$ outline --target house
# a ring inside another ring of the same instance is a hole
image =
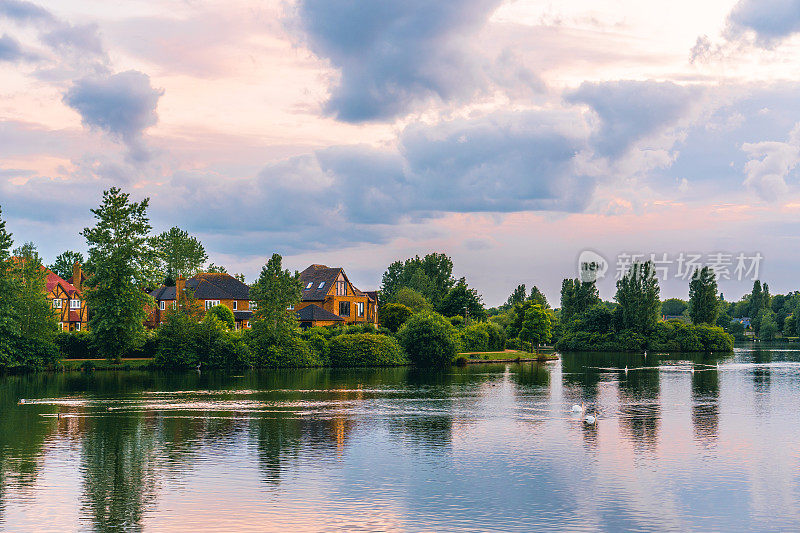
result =
[[[85,300],[83,297],[81,279],[82,273],[80,264],[76,262],[73,266],[73,279],[79,279],[77,286],[65,280],[50,270],[42,267],[46,272],[46,284],[47,298],[50,302],[59,322],[59,326],[62,331],[83,331],[88,330],[88,314]]]
[[[294,307],[301,327],[324,326],[336,324],[346,324],[369,323],[378,324],[377,292],[362,292],[351,283],[342,267],[330,267],[323,265],[313,264],[300,273],[302,286],[301,301]]]
[[[255,305],[249,298],[250,289],[248,285],[225,273],[200,273],[188,279],[179,278],[176,282],[176,286],[169,287],[163,286],[149,293],[156,302],[155,308],[151,310],[147,325],[153,327],[163,324],[169,312],[177,307],[176,295],[183,294],[186,289],[191,290],[193,298],[206,310],[218,305],[224,305],[233,311],[236,329],[249,329]]]

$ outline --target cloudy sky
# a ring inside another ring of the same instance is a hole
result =
[[[683,254],[761,254],[760,275],[775,293],[798,289],[800,217],[800,0],[763,0],[642,2],[637,0],[439,0],[176,0],[109,2],[104,0],[0,1],[0,206],[17,241],[35,241],[48,261],[64,249],[86,249],[80,233],[104,189],[114,185],[151,200],[151,218],[157,232],[177,224],[202,238],[212,260],[253,279],[273,250],[283,254],[289,267],[301,269],[312,262],[344,266],[361,289],[375,289],[388,262],[418,253],[445,251],[491,306],[503,301],[517,283],[540,286],[556,302],[562,277],[575,276],[579,253],[590,248],[609,260],[609,276],[600,284],[602,297],[611,298],[619,253],[667,254],[670,261]],[[661,294],[686,297],[687,287],[673,262]],[[729,300],[740,297],[753,283],[734,279],[720,284]]]

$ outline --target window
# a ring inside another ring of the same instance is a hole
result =
[[[336,294],[340,296],[345,295],[346,295],[346,282],[344,281],[337,281],[336,284]]]
[[[244,321],[244,326],[245,328],[249,328],[250,327],[249,325],[249,321]]]
[[[75,331],[81,331],[81,323],[79,322],[78,321],[75,325]]]
[[[325,283],[325,281],[324,281],[320,283],[318,287],[318,290],[320,290],[324,287]]]
[[[165,311],[165,303],[164,301],[160,301],[159,304],[159,309],[163,311],[164,309]]]
[[[52,302],[54,310],[56,308],[60,309],[62,306],[62,300],[60,299],[52,299],[54,300]]]
[[[256,310],[257,308],[257,302],[253,301],[251,301],[250,300],[249,305],[250,310]]]
[[[287,308],[287,310],[294,310],[294,305],[289,305]]]
[[[238,303],[235,299],[232,304],[233,305],[232,309],[235,311],[236,311],[238,306]]]
[[[71,301],[70,299],[70,309],[80,309],[81,307],[81,300],[76,299],[72,299]]]
[[[360,317],[364,317],[364,303],[362,302],[357,303],[358,315]]]
[[[311,289],[310,288],[313,286],[313,282],[310,282],[306,285],[305,290]]]
[[[174,300],[171,304],[171,308],[174,310],[175,310],[177,306],[177,302],[175,301]]]
[[[350,302],[340,302],[339,305],[339,315],[345,317],[349,317],[350,315]]]
[[[212,308],[213,307],[220,305],[220,301],[218,300],[206,300],[205,303],[205,309],[208,310]]]

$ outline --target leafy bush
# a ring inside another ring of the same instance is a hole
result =
[[[463,316],[457,315],[456,316],[450,317],[448,319],[453,326],[457,328],[460,328],[464,326],[465,322],[465,320]]]
[[[307,345],[316,359],[323,365],[330,365],[330,342],[329,338],[318,332],[313,332],[309,335],[307,331],[303,336],[303,337]],[[310,331],[319,328],[311,328]]]
[[[265,321],[255,322],[252,329],[248,330],[245,335],[252,354],[252,361],[255,366],[272,368],[289,367],[304,367],[319,366],[323,363],[312,351],[299,333],[292,330],[274,329]]]
[[[530,344],[522,341],[518,338],[512,338],[505,341],[505,347],[509,349],[515,350],[526,351],[530,348]]]
[[[402,304],[390,303],[384,306],[380,314],[380,319],[381,325],[396,333],[408,319],[413,315],[413,311],[408,307]]]
[[[232,310],[224,305],[216,305],[208,310],[204,318],[204,321],[209,321],[215,319],[222,323],[227,330],[235,330],[235,317]]]
[[[91,333],[83,331],[75,332],[60,332],[55,335],[54,340],[62,356],[66,359],[73,359],[94,358],[98,357],[97,353],[92,344]]]
[[[489,334],[481,323],[466,327],[461,334],[461,350],[468,352],[484,352],[489,350]]]
[[[370,366],[391,366],[407,364],[408,360],[399,344],[394,338],[375,334],[345,334],[334,337],[330,342],[330,365],[337,367]]]
[[[182,313],[169,314],[167,321],[158,331],[157,340],[157,348],[154,361],[156,367],[171,369],[180,369],[195,368],[198,364],[207,368],[242,368],[250,365],[251,353],[241,334],[227,332],[220,328],[216,319],[198,323],[190,317]]]
[[[397,335],[400,344],[406,352],[411,362],[418,366],[446,366],[451,364],[457,352],[458,345],[455,329],[449,321],[440,315],[433,313],[417,314],[411,318],[402,326]]]
[[[9,356],[0,358],[0,369],[15,370],[42,370],[46,368],[55,366],[59,362],[60,353],[55,343],[50,341],[35,338],[21,337],[14,337],[11,342],[11,349],[13,354],[17,354],[13,358]]]
[[[488,344],[488,349],[494,351],[501,351],[505,350],[507,340],[505,331],[503,327],[493,322],[485,322],[480,324],[482,328],[484,328],[489,337]]]
[[[640,352],[645,350],[664,352],[729,352],[733,350],[733,337],[717,326],[701,325],[690,325],[678,320],[657,323],[654,331],[647,337],[627,329],[617,333],[597,333],[569,330],[555,346],[560,351],[593,351],[597,352],[614,351]]]

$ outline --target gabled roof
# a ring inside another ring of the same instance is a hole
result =
[[[340,272],[343,272],[341,267],[333,268],[322,265],[315,264],[310,266],[300,273],[300,277],[302,285],[301,301],[323,301],[338,277]],[[308,290],[306,288],[310,282],[311,286]],[[321,289],[319,284],[323,284]]]
[[[377,302],[378,298],[378,292],[376,291],[364,291],[364,294],[371,300],[375,302]]]
[[[45,272],[46,293],[52,292],[56,286],[60,286],[67,294],[71,298],[76,296],[81,297],[81,292],[77,288],[44,266],[40,265],[39,269]],[[13,257],[10,260],[15,263],[25,262],[22,258]]]
[[[297,319],[302,322],[315,321],[344,321],[343,318],[320,307],[314,304],[311,304],[296,312]]]
[[[249,286],[228,274],[220,273],[200,273],[186,280],[186,287],[192,290],[196,299],[207,300],[221,300],[225,299],[242,300],[249,300]],[[149,293],[156,301],[176,299],[176,287],[161,287]]]

